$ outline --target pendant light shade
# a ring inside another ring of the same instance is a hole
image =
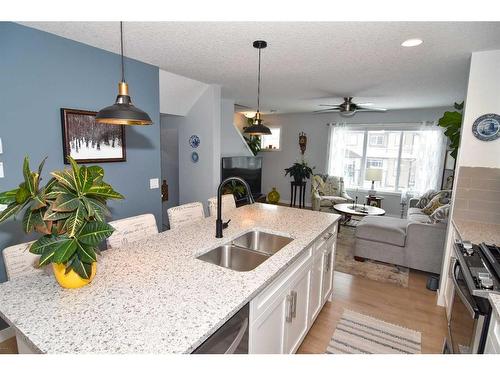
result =
[[[260,40],[253,42],[253,47],[259,50],[258,75],[258,80],[257,103],[257,111],[252,125],[244,129],[244,133],[250,135],[268,135],[272,134],[270,129],[262,123],[260,111],[260,93],[261,71],[261,50],[267,47],[267,42]]]
[[[151,125],[153,122],[147,113],[134,106],[128,92],[128,85],[125,80],[124,69],[123,40],[123,22],[120,22],[121,48],[121,68],[122,78],[118,85],[118,95],[116,98],[115,104],[104,108],[99,111],[96,116],[96,122],[101,124],[122,125]]]

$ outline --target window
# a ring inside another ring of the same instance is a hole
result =
[[[410,189],[418,191],[424,186],[428,189],[436,185],[439,178],[440,159],[442,135],[436,127],[424,128],[420,129],[416,126],[411,127],[409,131],[394,127],[388,127],[392,130],[372,130],[359,126],[331,132],[328,173],[334,175],[343,175],[346,188],[371,189],[371,181],[365,178],[366,169],[382,169],[381,181],[375,181],[375,189],[381,191],[392,191],[396,192]]]
[[[274,151],[280,150],[280,138],[281,128],[279,127],[268,127],[271,131],[272,135],[262,135],[261,138],[261,149],[264,150],[276,150]]]

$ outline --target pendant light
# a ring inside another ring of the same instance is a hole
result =
[[[267,47],[267,41],[258,40],[253,42],[253,47],[259,49],[258,77],[257,105],[257,111],[252,125],[246,128],[244,131],[245,134],[254,135],[268,135],[272,134],[270,129],[266,126],[262,124],[262,121],[260,111],[260,93],[261,71],[261,50]]]
[[[118,95],[116,98],[115,104],[104,108],[99,111],[96,116],[96,122],[101,124],[122,125],[151,125],[152,121],[148,114],[133,105],[128,90],[128,85],[125,80],[124,67],[123,40],[123,22],[120,22],[121,57],[121,81],[118,85]]]

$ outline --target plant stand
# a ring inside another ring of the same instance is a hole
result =
[[[305,208],[305,199],[306,181],[296,182],[297,181],[292,181],[290,182],[291,186],[291,192],[290,207],[296,207],[297,189],[298,187],[299,189],[299,203],[298,207],[301,208]]]

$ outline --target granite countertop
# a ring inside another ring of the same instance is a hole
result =
[[[460,219],[454,218],[452,221],[455,227],[459,233],[462,240],[467,240],[477,244],[483,242],[489,244],[493,244],[500,245],[500,224],[486,223],[471,221]]]
[[[282,272],[294,259],[329,227],[339,219],[339,215],[257,203],[236,209],[223,216],[231,222],[222,239],[215,239],[215,218],[208,218],[184,227],[169,230],[140,243],[105,251],[97,264],[97,274],[92,283],[83,288],[75,290],[62,289],[51,275],[35,275],[0,284],[0,316],[13,326],[26,342],[41,353],[188,353],[192,351]],[[293,237],[293,241],[251,272],[237,272],[198,260],[197,256],[252,229],[257,229]]]

